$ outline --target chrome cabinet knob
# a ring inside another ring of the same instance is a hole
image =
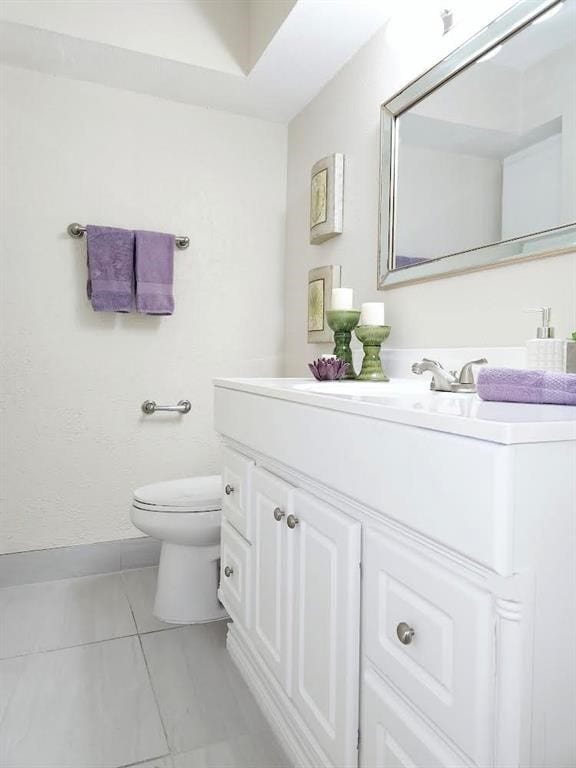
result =
[[[224,573],[227,578],[228,578],[233,575],[234,571],[232,570],[234,569],[229,566],[226,566],[224,570]]]
[[[276,507],[273,512],[274,518],[278,522],[282,520],[282,519],[285,515],[285,512],[278,507]]]
[[[294,515],[290,514],[287,518],[286,521],[287,525],[290,529],[294,529],[299,523],[299,521]]]
[[[407,645],[411,644],[414,637],[415,633],[414,629],[404,622],[398,624],[396,632],[399,639],[402,644]]]
[[[229,496],[235,491],[234,487],[229,484],[228,483],[225,487],[225,493],[228,497]]]

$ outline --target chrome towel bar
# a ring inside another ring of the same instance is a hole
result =
[[[70,236],[74,238],[81,238],[86,231],[86,227],[78,223],[72,223],[67,227],[67,231]],[[184,249],[188,248],[190,241],[189,236],[175,236],[175,244],[178,249]]]
[[[147,400],[142,404],[141,408],[144,413],[148,415],[154,414],[156,411],[175,412],[186,414],[191,410],[191,404],[189,400],[181,400],[175,405],[158,405],[155,401]]]

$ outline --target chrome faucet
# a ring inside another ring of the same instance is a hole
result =
[[[430,359],[424,358],[421,362],[417,362],[412,365],[412,372],[418,375],[428,372],[432,372],[432,377],[430,389],[434,391],[468,393],[472,393],[476,392],[476,384],[474,374],[474,366],[487,364],[487,360],[484,358],[468,362],[464,365],[459,374],[455,371],[448,371],[438,362]]]

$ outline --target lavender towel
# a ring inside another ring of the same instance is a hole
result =
[[[174,310],[173,287],[173,266],[175,239],[174,235],[143,231],[135,231],[135,238],[136,308],[138,312],[156,315],[171,315]]]
[[[94,310],[101,312],[131,312],[134,307],[133,285],[134,281],[134,235],[132,231],[117,228],[89,225],[86,227],[87,237],[88,272],[87,292]]]
[[[479,395],[483,400],[528,403],[568,405],[576,405],[576,374],[555,373],[537,370],[519,370],[515,369],[482,367],[478,373],[477,388]]]

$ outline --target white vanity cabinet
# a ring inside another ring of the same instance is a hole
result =
[[[368,527],[365,534],[364,559],[364,598],[363,645],[367,669],[377,671],[444,734],[463,752],[459,764],[466,764],[466,754],[479,766],[490,765],[491,723],[495,652],[495,640],[492,596],[486,588],[482,589],[465,575],[383,531]],[[381,687],[373,683],[366,704],[364,733],[369,741],[377,740],[372,709],[376,705]],[[373,768],[369,751],[362,762],[367,768]],[[391,723],[388,739],[393,738],[395,724]],[[375,678],[369,670],[365,675],[367,681]]]
[[[221,597],[234,621],[229,627],[227,645],[232,656],[295,765],[312,768],[574,768],[576,764],[576,418],[575,409],[532,409],[428,394],[401,402],[356,394],[348,399],[302,391],[302,383],[294,380],[222,380],[216,384],[216,427],[226,446],[224,477],[244,484],[239,517],[224,508]]]

